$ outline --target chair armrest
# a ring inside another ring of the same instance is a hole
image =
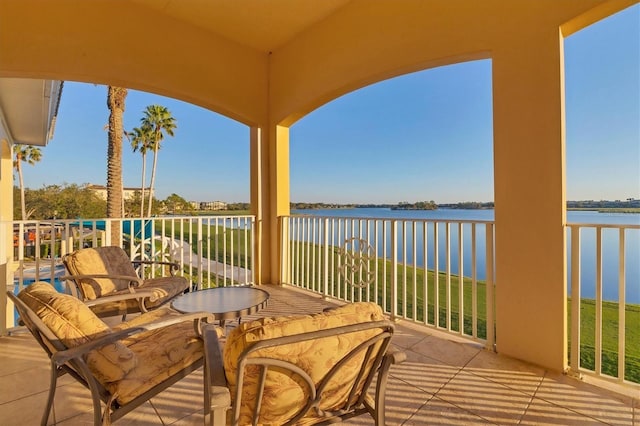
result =
[[[231,398],[224,370],[221,346],[218,337],[215,326],[207,324],[203,326],[203,335],[205,356],[204,393],[204,407],[205,423],[211,426],[226,425],[226,413],[231,407]]]
[[[89,352],[124,339],[141,332],[146,331],[144,327],[134,327],[132,328],[116,331],[99,338],[90,341],[72,348],[54,353],[50,359],[58,365],[62,365],[72,359],[76,358],[80,358]]]
[[[98,279],[105,279],[120,280],[127,281],[129,290],[132,291],[143,284],[143,280],[136,276],[109,274],[81,274],[79,275],[68,275],[62,276],[58,279],[67,281],[69,280],[73,281],[85,279],[93,280]]]
[[[209,376],[206,377],[211,385],[218,386],[227,386],[227,381],[224,373],[224,369],[221,344],[219,340],[216,326],[212,324],[207,324],[203,326],[203,336],[205,353],[208,366],[212,367]]]
[[[138,300],[142,299],[143,304],[146,299],[151,299],[154,295],[153,290],[137,290],[133,292],[122,293],[108,296],[103,296],[96,299],[88,300],[84,300],[85,305],[91,307],[101,305],[107,303],[117,302],[122,301],[134,299]]]

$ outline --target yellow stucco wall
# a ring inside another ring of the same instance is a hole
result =
[[[26,0],[17,2],[3,0],[0,5],[0,76],[12,76],[55,79],[118,85],[180,99],[218,112],[245,123],[262,123],[266,122],[267,82],[267,54],[241,46],[214,34],[133,3],[120,3],[117,8],[112,1],[89,1],[64,0],[48,1]]]
[[[261,282],[278,282],[278,217],[289,212],[289,126],[304,115],[334,98],[374,82],[409,72],[470,59],[492,58],[494,106],[494,158],[496,217],[497,351],[560,371],[566,366],[566,270],[564,226],[565,221],[562,36],[635,3],[631,0],[455,0],[354,0],[269,53],[248,47],[134,2],[122,2],[116,7],[109,1],[0,1],[0,76],[49,78],[115,84],[185,100],[251,125],[251,202],[258,221],[260,259],[257,274]],[[149,43],[149,34],[161,33],[162,43]]]
[[[563,342],[566,342],[566,311],[565,188],[562,70],[561,40],[558,29],[550,29],[534,37],[514,37],[512,47],[505,46],[493,53],[494,151],[494,191],[495,201],[497,282],[496,297],[496,323],[501,324],[498,330],[498,351],[503,345],[508,353],[520,358],[529,357],[544,365],[566,365],[567,357]]]
[[[0,235],[2,238],[0,241],[0,332],[9,326],[13,326],[13,310],[12,305],[6,306],[9,302],[5,292],[12,288],[12,281],[9,281],[9,277],[13,272],[11,259],[13,255],[13,241],[12,237],[13,233],[11,223],[13,220],[13,172],[12,149],[11,145],[6,139],[0,138]]]

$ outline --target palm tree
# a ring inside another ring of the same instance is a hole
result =
[[[24,185],[22,169],[22,162],[26,162],[31,165],[33,165],[41,160],[42,154],[39,148],[29,145],[16,145],[15,150],[15,158],[13,164],[18,174],[21,199],[21,210],[22,220],[27,220],[27,215],[26,210]]]
[[[123,115],[125,108],[125,101],[127,94],[127,89],[113,86],[108,86],[107,106],[110,111],[108,125],[108,149],[107,172],[107,217],[112,218],[118,218],[123,216],[122,205],[123,200],[122,191],[122,138],[124,130],[123,125]],[[120,232],[119,227],[113,225],[111,233],[112,243],[117,244],[120,239]]]
[[[142,126],[150,128],[151,135],[152,149],[154,154],[151,179],[150,184],[150,189],[148,207],[148,216],[151,216],[151,210],[154,190],[157,161],[157,156],[160,144],[164,138],[165,133],[170,136],[174,136],[173,130],[177,127],[175,118],[171,116],[170,112],[166,107],[158,105],[149,105],[144,112],[144,116],[141,120]]]
[[[148,150],[152,149],[152,141],[151,128],[143,125],[144,126],[133,128],[132,132],[127,133],[134,153],[138,151],[142,154],[142,170],[141,189],[140,218],[144,217],[144,205],[145,187],[146,165],[146,154]]]

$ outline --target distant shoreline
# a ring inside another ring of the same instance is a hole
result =
[[[301,206],[291,207],[292,210],[312,210],[333,209],[337,210],[344,209],[386,208],[393,210],[429,211],[442,209],[461,210],[490,210],[495,208],[493,207],[457,207],[448,205],[446,206],[440,206],[436,209],[426,208],[407,207],[386,205],[382,206],[343,205],[338,206],[332,205],[327,205],[323,206],[315,206],[299,207]],[[640,208],[626,208],[622,207],[618,208],[587,208],[567,207],[567,211],[591,211],[599,213],[609,213],[632,214],[640,214]]]
[[[388,205],[347,205],[327,204],[323,205],[322,203],[313,204],[309,203],[303,206],[302,203],[293,203],[290,210],[315,210],[328,209],[339,210],[354,209],[377,208],[388,208],[392,210],[428,211],[441,210],[490,210],[495,208],[493,206],[465,207],[453,205],[440,205],[435,209],[424,209],[406,206]],[[640,208],[630,207],[612,207],[608,208],[586,207],[567,207],[567,211],[591,211],[599,213],[634,214],[640,214]],[[192,214],[199,215],[217,215],[221,216],[234,215],[251,215],[251,210],[224,210],[208,211],[193,211]]]
[[[640,208],[577,208],[567,208],[567,210],[576,211],[593,211],[599,213],[621,213],[640,214]]]

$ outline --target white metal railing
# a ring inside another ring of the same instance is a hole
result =
[[[493,348],[495,343],[494,318],[494,223],[490,221],[469,221],[461,220],[441,221],[406,219],[300,216],[281,216],[281,245],[282,250],[281,281],[329,297],[347,301],[370,301],[378,304],[391,316],[438,328],[483,342],[488,347]]]
[[[186,216],[137,219],[90,219],[0,222],[0,235],[5,242],[13,233],[13,253],[1,253],[7,261],[9,271],[6,278],[8,290],[18,291],[25,285],[37,280],[45,280],[56,284],[59,290],[63,290],[63,284],[56,279],[65,273],[60,257],[78,248],[111,245],[122,246],[133,259],[169,260],[180,264],[179,273],[193,282],[192,289],[216,286],[252,284],[252,274],[254,254],[253,248],[255,221],[254,216]],[[120,231],[119,241],[112,241],[111,232],[112,227],[118,227]],[[142,272],[147,276],[154,276],[158,271],[151,269]]]
[[[575,375],[588,374],[627,385],[640,387],[640,303],[627,303],[627,297],[640,300],[640,225],[578,224],[567,224],[569,248],[570,316],[570,345],[569,356],[570,372]]]

